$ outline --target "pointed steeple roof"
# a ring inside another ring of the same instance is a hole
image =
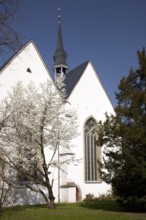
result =
[[[66,63],[67,55],[66,51],[64,50],[62,36],[61,26],[61,22],[60,9],[58,9],[58,27],[57,42],[57,47],[54,53],[54,70],[56,70],[59,74],[59,72],[64,70],[65,72],[66,75],[66,69],[67,71],[68,67]]]

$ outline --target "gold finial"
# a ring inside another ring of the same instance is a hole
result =
[[[59,7],[58,10],[58,21],[60,24],[61,18],[60,13],[61,9]]]

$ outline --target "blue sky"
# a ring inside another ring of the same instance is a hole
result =
[[[61,7],[61,21],[64,47],[68,54],[67,63],[70,69],[71,70],[85,61],[90,59],[92,62],[99,76],[106,91],[114,106],[116,105],[116,102],[114,92],[117,91],[117,87],[122,76],[124,76],[128,74],[131,67],[136,68],[138,67],[136,52],[146,46],[146,0],[22,0],[21,9],[19,13],[22,19],[17,24],[16,28],[21,34],[23,38],[23,43],[24,43],[32,39],[36,45],[40,52],[51,73],[52,73],[53,59],[54,50],[56,49],[57,27],[57,8]]]

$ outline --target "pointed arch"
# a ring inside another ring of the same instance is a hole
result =
[[[95,119],[91,116],[86,121],[84,127],[84,149],[85,155],[84,153],[85,169],[85,182],[94,182],[101,181],[100,176],[99,178],[98,164],[98,160],[101,160],[101,149],[98,145],[97,147],[98,129],[98,124]]]

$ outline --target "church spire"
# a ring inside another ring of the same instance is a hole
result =
[[[54,70],[55,78],[61,73],[63,72],[65,75],[67,72],[68,67],[66,63],[67,55],[66,51],[64,50],[62,36],[61,27],[61,23],[60,8],[58,8],[58,28],[57,43],[57,47],[54,53]]]

